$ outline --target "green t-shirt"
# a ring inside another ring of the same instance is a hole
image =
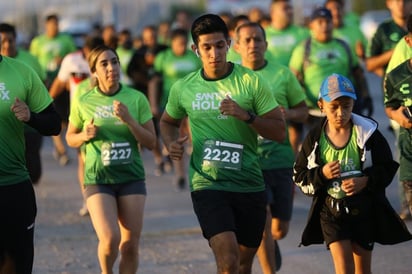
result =
[[[264,190],[264,183],[257,153],[257,133],[248,124],[233,117],[220,114],[219,105],[222,99],[229,96],[238,103],[241,108],[262,115],[272,110],[278,105],[265,82],[257,73],[234,63],[232,68],[227,75],[217,80],[204,79],[202,70],[196,71],[177,81],[172,87],[166,109],[167,113],[176,120],[188,116],[191,129],[193,146],[189,170],[190,186],[191,190],[211,189],[238,192],[255,192]]]
[[[163,88],[160,100],[160,105],[161,109],[165,108],[168,98],[171,86],[179,79],[184,77],[189,73],[195,71],[201,67],[201,63],[199,59],[192,51],[186,50],[185,54],[181,56],[176,56],[170,48],[159,53],[156,57],[154,63],[154,68],[155,72],[162,75],[163,83]]]
[[[356,130],[352,129],[352,132],[348,143],[344,147],[340,148],[336,148],[330,141],[323,130],[321,135],[319,144],[321,153],[320,154],[321,161],[324,163],[332,162],[338,160],[340,161],[341,175],[342,178],[349,174],[356,174],[358,177],[361,173],[361,169],[360,152],[356,141],[357,137]],[[341,183],[342,183],[340,179],[336,179],[331,181],[328,186],[327,189],[328,194],[337,199],[343,198],[347,195],[341,188]]]
[[[408,59],[412,57],[412,50],[410,46],[406,43],[405,39],[402,38],[396,45],[394,49],[393,53],[386,69],[386,73],[388,73],[396,67]]]
[[[60,64],[56,63],[55,58],[58,57],[62,58],[69,53],[76,51],[76,46],[73,39],[70,35],[63,33],[59,33],[56,37],[50,38],[43,34],[35,37],[31,42],[29,52],[37,58],[40,64],[45,71],[52,72],[56,72],[59,68]]]
[[[324,79],[333,73],[337,73],[345,76],[351,79],[352,77],[349,54],[342,44],[334,39],[325,43],[321,43],[311,39],[309,54],[305,61],[305,55],[306,41],[301,42],[293,51],[289,66],[293,70],[302,72],[303,76],[304,87],[306,92],[307,99],[306,103],[310,109],[318,109],[317,104],[320,87]],[[356,66],[358,62],[353,52],[351,52],[352,56],[352,67]]]
[[[302,89],[300,84],[294,74],[285,66],[278,64],[275,62],[268,62],[264,67],[255,71],[264,79],[266,79],[278,104],[288,109],[299,104],[306,99],[304,92]],[[293,150],[289,141],[289,137],[286,136],[285,140],[281,143],[265,139],[259,135],[258,144],[258,151],[260,158],[260,163],[262,170],[267,170],[283,168],[292,168],[294,163],[295,158]]]
[[[412,111],[412,92],[411,83],[412,67],[409,59],[402,63],[387,74],[385,79],[384,92],[384,101],[385,107],[396,109],[402,106],[409,107]],[[400,153],[400,166],[399,181],[412,181],[412,130],[400,127],[400,130],[398,140],[398,146]]]
[[[270,61],[272,60],[283,65],[288,66],[291,55],[294,48],[302,41],[309,37],[310,34],[308,29],[306,28],[294,25],[292,25],[287,28],[282,30],[275,29],[271,26],[268,26],[265,30],[268,43],[268,47],[265,54],[265,58]]]
[[[27,51],[22,49],[18,49],[17,54],[14,58],[24,63],[30,67],[35,71],[42,81],[46,81],[46,73],[40,65],[37,59],[37,58],[32,55]],[[25,125],[25,131],[28,132],[37,132],[36,130],[26,124]]]
[[[0,125],[0,145],[2,152],[0,155],[0,185],[9,185],[18,183],[30,179],[29,174],[26,168],[25,157],[24,123],[18,120],[15,115],[10,109],[16,98],[18,98],[26,103],[29,107],[31,111],[37,113],[43,110],[52,103],[52,99],[38,75],[29,67],[21,62],[8,57],[1,56],[0,65]]]
[[[399,41],[407,34],[406,30],[396,24],[392,19],[388,19],[379,25],[367,48],[366,55],[367,57],[371,57],[379,55],[389,50],[394,48]],[[384,69],[386,72],[386,65]]]
[[[22,49],[18,49],[17,54],[15,57],[15,59],[21,61],[30,67],[37,73],[40,78],[40,79],[44,81],[46,79],[46,75],[45,71],[41,66],[39,62],[36,57],[35,57],[27,51]]]
[[[143,124],[152,119],[151,113],[148,101],[144,94],[126,86],[122,86],[120,90],[114,95],[108,96],[104,94],[96,87],[82,95],[78,100],[74,100],[70,115],[69,120],[76,128],[83,129],[94,118],[94,123],[98,128],[97,136],[85,144],[85,184],[113,184],[133,182],[145,179],[144,169],[138,148],[137,141],[126,124],[113,115],[113,101],[118,100],[127,106],[130,114],[139,124]]]
[[[356,45],[359,41],[363,46],[365,50],[366,49],[368,45],[366,37],[364,35],[360,29],[361,28],[351,25],[345,25],[340,28],[334,28],[333,31],[333,36],[342,40],[346,42],[349,46],[353,53],[356,55]]]
[[[233,63],[240,64],[242,63],[242,59],[239,53],[234,50],[233,45],[228,49],[227,56],[226,55],[227,60]]]

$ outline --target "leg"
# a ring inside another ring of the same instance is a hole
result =
[[[2,258],[0,260],[0,274],[17,274],[15,264],[11,257],[6,253],[1,255]]]
[[[355,261],[355,273],[360,274],[372,274],[371,269],[372,251],[364,249],[359,245],[358,244],[353,242],[352,244],[354,263]]]
[[[37,211],[34,190],[31,182],[29,181],[9,186],[1,187],[0,201],[0,205],[4,212],[1,216],[3,224],[0,230],[0,267],[1,273],[6,273],[31,274],[32,272],[34,253],[34,224]]]
[[[295,155],[299,152],[302,140],[303,130],[303,124],[301,123],[290,123],[288,127],[289,140]]]
[[[276,273],[275,248],[273,239],[272,234],[272,216],[270,211],[270,207],[268,205],[267,210],[265,228],[263,235],[262,240],[257,252],[258,259],[263,273],[266,274],[271,274]]]
[[[212,237],[209,241],[210,246],[214,254],[217,266],[217,273],[234,274],[239,273],[240,255],[239,247],[234,233],[227,231],[218,234]]]
[[[119,274],[133,274],[137,272],[139,261],[139,242],[143,224],[143,215],[146,196],[134,194],[135,195],[127,195],[119,197],[119,221],[121,232],[120,252],[121,256],[119,267]]]
[[[85,216],[89,214],[86,203],[84,195],[84,162],[85,158],[84,151],[82,151],[82,148],[79,148],[77,152],[78,164],[77,173],[78,171],[78,178],[79,186],[83,200],[82,206],[79,211],[79,215],[81,216]]]
[[[333,260],[335,271],[336,274],[341,274],[354,273],[355,269],[354,258],[352,254],[352,244],[350,240],[344,240],[340,241],[337,241],[330,244],[329,246]]]
[[[117,202],[115,197],[111,195],[102,193],[97,193],[87,198],[87,205],[91,219],[99,241],[98,246],[98,256],[102,274],[113,274],[113,266],[118,254],[118,250],[120,241],[120,232],[118,224],[117,206]]]
[[[412,181],[403,181],[403,185],[405,193],[405,198],[407,205],[409,209],[410,214],[412,214]]]
[[[252,248],[241,245],[239,246],[240,254],[240,263],[239,274],[251,274],[252,272],[252,267],[254,258],[257,251],[257,248]]]

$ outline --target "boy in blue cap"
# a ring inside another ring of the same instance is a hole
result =
[[[301,243],[305,246],[312,244],[321,244],[325,242],[332,256],[336,273],[356,273],[371,273],[371,260],[374,241],[383,244],[394,244],[409,240],[412,236],[403,222],[396,213],[385,196],[385,188],[391,183],[399,165],[393,159],[389,145],[378,129],[378,124],[372,119],[358,115],[352,112],[356,96],[355,90],[351,82],[345,77],[339,74],[332,74],[323,81],[320,90],[318,106],[325,116],[318,125],[311,129],[306,137],[294,167],[294,181],[304,194],[313,197],[313,201],[309,214],[308,222],[303,233]]]

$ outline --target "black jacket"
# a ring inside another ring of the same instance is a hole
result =
[[[370,232],[374,234],[374,241],[383,244],[395,244],[412,239],[412,237],[403,221],[399,217],[391,205],[386,196],[385,191],[386,187],[391,183],[398,168],[399,164],[393,160],[392,153],[386,140],[377,128],[377,123],[368,118],[354,114],[352,114],[352,120],[354,128],[357,133],[357,143],[360,151],[363,173],[369,177],[366,190],[373,198],[373,213],[375,222],[374,226],[375,230]],[[322,168],[324,164],[320,161],[319,142],[322,127],[326,121],[326,117],[321,123],[313,128],[306,137],[294,166],[294,173],[293,178],[295,183],[305,195],[312,196],[313,199],[310,211],[308,221],[302,235],[301,243],[305,246],[312,244],[322,244],[324,241],[320,223],[320,212],[327,196],[326,188],[328,180],[322,175]],[[368,161],[372,164],[368,166]]]

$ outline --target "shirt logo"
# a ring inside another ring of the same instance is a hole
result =
[[[9,95],[10,91],[6,89],[6,87],[5,83],[0,83],[0,94],[1,100],[6,101],[10,100],[10,96]]]

